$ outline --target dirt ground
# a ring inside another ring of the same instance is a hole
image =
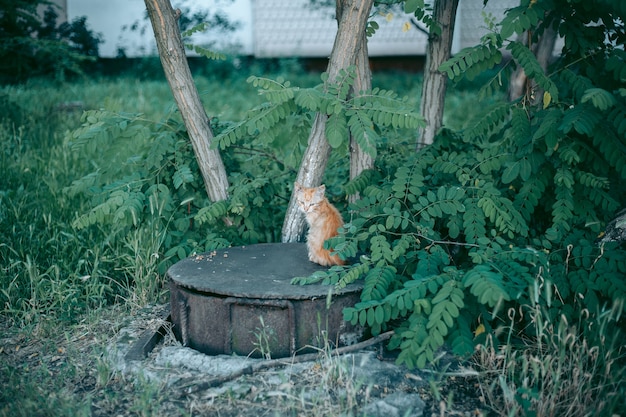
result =
[[[57,331],[50,324],[18,329],[5,319],[0,322],[0,389],[0,415],[187,416],[332,416],[342,415],[363,416],[488,416],[487,406],[483,403],[477,373],[443,353],[437,369],[411,370],[395,365],[393,352],[385,352],[380,343],[342,355],[335,355],[323,350],[312,360],[301,362],[295,360],[273,361],[274,366],[263,367],[263,360],[222,356],[211,357],[181,346],[169,333],[141,360],[128,360],[128,353],[142,336],[166,324],[167,305],[158,305],[128,314],[113,308],[71,328]]]

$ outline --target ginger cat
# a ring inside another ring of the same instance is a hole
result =
[[[332,256],[330,251],[323,248],[324,241],[338,234],[337,229],[344,224],[340,212],[325,198],[325,185],[311,188],[305,187],[296,182],[294,189],[297,203],[301,211],[305,213],[307,222],[309,226],[307,241],[309,260],[322,266],[343,265],[346,263],[336,255]]]

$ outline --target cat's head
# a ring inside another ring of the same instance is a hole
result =
[[[294,189],[297,203],[300,210],[305,213],[309,213],[315,210],[318,205],[325,199],[325,185],[321,185],[317,187],[305,187],[300,184],[296,182],[294,185]]]

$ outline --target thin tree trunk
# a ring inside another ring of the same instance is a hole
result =
[[[446,90],[447,86],[447,76],[438,70],[439,66],[450,57],[458,0],[435,0],[432,19],[440,26],[441,34],[436,36],[431,29],[428,44],[420,111],[427,125],[418,130],[417,150],[433,143],[435,135],[442,125]]]
[[[228,181],[226,172],[219,151],[210,147],[213,136],[210,126],[208,117],[201,102],[189,68],[177,20],[180,14],[179,10],[174,11],[169,0],[144,0],[153,29],[162,65],[171,90],[187,129],[204,182],[206,191],[211,201],[219,201],[228,198]]]
[[[371,90],[371,72],[369,64],[369,57],[367,45],[367,36],[363,32],[360,47],[356,59],[356,77],[353,91],[357,96],[362,91]],[[365,152],[352,136],[350,138],[350,179],[354,179],[365,170],[374,168],[374,158]],[[360,198],[359,194],[349,195],[349,201],[353,202]]]
[[[368,17],[374,0],[337,0],[337,10],[338,30],[330,57],[327,71],[329,78],[329,82],[333,82],[337,77],[341,69],[346,69],[350,66],[355,64],[360,45],[363,40]],[[331,150],[325,135],[327,115],[318,113],[314,121],[300,168],[296,180],[303,185],[309,187],[316,186],[321,183]],[[299,211],[292,192],[282,230],[282,242],[289,242],[298,241],[302,239],[305,226],[304,216]]]

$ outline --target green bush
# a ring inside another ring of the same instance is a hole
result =
[[[100,36],[88,29],[85,17],[76,18],[74,21],[57,24],[58,14],[51,3],[41,0],[0,0],[0,63],[0,84],[20,82],[36,76],[52,76],[63,80],[67,74],[82,73],[82,64],[98,56],[98,48],[101,41]],[[47,6],[41,18],[38,13],[39,5]]]
[[[376,89],[370,95],[348,100],[348,91],[355,74],[352,69],[343,73],[344,81],[323,92],[320,86],[309,88],[291,87],[288,82],[251,76],[248,81],[259,88],[266,101],[249,111],[245,119],[237,123],[221,123],[217,117],[212,117],[212,128],[216,134],[215,145],[228,150],[223,157],[230,183],[228,201],[208,202],[191,145],[183,126],[177,116],[162,122],[154,122],[136,114],[125,114],[102,110],[85,112],[81,119],[82,127],[69,133],[68,139],[72,151],[98,160],[92,170],[66,189],[71,197],[80,195],[91,200],[91,209],[79,215],[74,222],[75,227],[82,229],[96,224],[110,228],[109,240],[114,240],[136,229],[162,230],[160,273],[164,273],[168,265],[196,251],[206,251],[230,245],[280,241],[280,230],[289,197],[289,191],[304,149],[313,113],[323,107],[336,113],[327,129],[333,147],[347,150],[345,139],[348,129],[357,135],[357,139],[372,152],[376,152],[375,141],[386,126],[399,128],[416,127],[419,120],[403,101],[390,92]],[[224,224],[223,219],[228,217],[230,225]],[[377,131],[370,127],[375,122]]]
[[[359,191],[363,198],[351,207],[352,218],[329,244],[344,258],[360,256],[351,266],[331,268],[328,272],[294,280],[300,283],[321,281],[341,287],[363,277],[365,286],[359,304],[344,310],[344,319],[370,327],[374,335],[391,327],[397,330],[389,346],[402,349],[398,361],[421,368],[434,359],[439,348],[448,343],[456,354],[467,355],[489,334],[495,334],[503,318],[520,306],[544,306],[554,321],[561,316],[573,322],[583,309],[593,315],[601,314],[626,297],[626,253],[623,242],[596,243],[607,224],[626,203],[626,93],[624,89],[624,27],[619,22],[618,6],[599,1],[589,19],[566,19],[588,9],[587,3],[564,3],[537,1],[509,10],[498,31],[485,36],[482,44],[462,51],[441,67],[454,79],[472,77],[500,62],[500,49],[512,26],[518,34],[539,24],[539,15],[550,24],[565,17],[560,33],[566,38],[563,55],[546,76],[528,48],[516,41],[505,42],[515,62],[546,92],[538,107],[523,99],[510,103],[498,103],[478,115],[459,131],[444,130],[433,145],[392,168],[388,163],[379,167],[379,175],[368,174],[349,183],[350,192]],[[525,316],[517,323],[521,332],[528,329]],[[594,16],[607,24],[588,25]],[[624,322],[618,319],[614,325],[621,328]],[[601,340],[603,335],[587,335]]]

